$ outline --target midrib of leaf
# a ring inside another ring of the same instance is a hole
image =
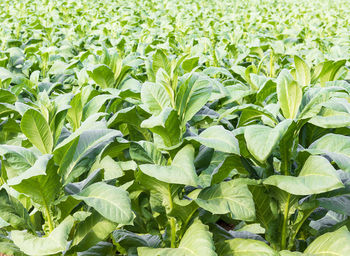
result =
[[[87,146],[75,159],[75,160],[72,161],[67,168],[64,176],[65,176],[66,179],[72,171],[77,162],[79,162],[80,158],[91,148],[95,146],[101,142],[106,135],[110,135],[108,134],[106,134],[100,138]],[[67,154],[69,150],[67,150],[65,155]],[[79,138],[80,140],[80,136],[79,134]],[[78,142],[77,147],[79,143],[80,142]]]
[[[44,205],[45,212],[47,216],[49,229],[50,230],[50,234],[54,229],[53,222],[50,211],[49,206],[43,193],[43,189],[42,188],[40,183],[40,185],[39,192],[42,198]]]
[[[92,199],[101,199],[99,200],[105,201],[116,207],[126,216],[128,216],[128,214],[123,210],[124,209],[120,207],[116,204],[114,204],[114,202],[109,200],[106,198],[104,198],[93,195],[94,196],[81,196],[88,199],[94,198]]]
[[[47,152],[47,148],[43,138],[39,130],[36,122],[35,121],[34,119],[34,123],[36,130],[36,131],[39,135],[39,137],[43,146],[44,146],[45,152],[46,153],[48,154],[51,153],[51,149],[48,151]],[[50,128],[49,126],[47,127],[49,130],[50,133]],[[32,119],[34,118],[32,117],[31,117]]]
[[[163,109],[163,108],[160,102],[157,98],[156,96],[155,98],[154,91],[152,90],[150,90],[153,98],[160,108],[162,111]]]

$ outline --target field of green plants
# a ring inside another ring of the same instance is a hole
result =
[[[350,2],[346,0],[281,1],[273,0],[142,0],[2,0],[0,7],[0,255],[15,256],[31,255],[100,256],[124,255],[136,256],[350,256]]]

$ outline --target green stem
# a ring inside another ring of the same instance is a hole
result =
[[[45,206],[45,212],[47,219],[50,232],[51,233],[54,229],[53,222],[49,207],[46,203]]]
[[[270,56],[270,77],[273,77],[274,76],[273,63],[273,53],[271,49]]]
[[[170,222],[171,234],[171,248],[175,248],[176,246],[176,231],[175,218],[171,217],[168,217]],[[169,208],[170,208],[169,211],[170,213],[173,209],[173,198],[172,200],[170,185],[168,184],[168,193],[169,205],[170,203]]]
[[[176,233],[175,220],[173,217],[170,217],[171,234],[171,248],[175,248],[176,237]]]
[[[287,200],[284,211],[284,216],[282,228],[281,241],[281,250],[282,250],[286,249],[287,235],[288,220],[289,214],[290,195],[288,192]]]
[[[303,218],[299,223],[296,229],[295,230],[295,231],[290,240],[290,242],[288,246],[288,250],[292,249],[293,245],[294,245],[294,241],[301,227],[307,219],[313,212],[313,210],[311,211],[303,217]],[[313,208],[315,209],[318,207]]]

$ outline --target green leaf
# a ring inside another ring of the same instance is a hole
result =
[[[64,184],[71,182],[77,177],[81,175],[85,172],[89,171],[89,169],[95,161],[97,156],[102,150],[105,146],[112,142],[112,139],[122,134],[119,131],[110,129],[100,129],[97,126],[96,129],[91,129],[84,131],[80,134],[79,130],[78,130],[55,148],[54,157],[55,161],[59,166],[59,173],[63,178]]]
[[[195,201],[200,207],[214,214],[226,214],[230,212],[231,218],[240,220],[251,221],[255,220],[255,210],[254,203],[252,195],[248,189],[247,185],[239,179],[235,179],[227,182],[222,182],[209,187],[202,190]]]
[[[39,149],[43,154],[47,154],[51,153],[53,146],[53,137],[48,123],[45,119],[41,113],[33,109],[28,109],[24,114],[21,121],[21,129],[31,143]]]
[[[0,145],[0,155],[4,157],[5,159],[1,161],[3,165],[6,170],[7,178],[12,178],[19,175],[21,173],[25,171],[33,166],[37,158],[33,151],[30,150],[22,147],[9,145]]]
[[[33,166],[18,176],[12,178],[7,181],[7,184],[12,187],[19,192],[24,194],[30,197],[34,202],[39,204],[43,206],[49,206],[55,199],[58,195],[61,189],[60,178],[57,173],[57,168],[55,168],[52,161],[50,161],[52,155],[44,155],[40,156]]]
[[[11,225],[14,229],[21,230],[26,229],[33,230],[32,225],[30,221],[29,215],[27,211],[19,201],[15,198],[7,194],[6,190],[2,189],[0,191],[0,220],[1,220],[9,225]]]
[[[162,249],[143,247],[139,247],[137,251],[139,256],[216,256],[214,244],[212,240],[212,235],[209,231],[209,228],[198,220],[195,220],[193,224],[188,228],[181,241],[178,248],[160,248]]]
[[[69,216],[58,226],[52,231],[48,237],[38,237],[31,234],[26,231],[11,231],[11,237],[13,241],[20,249],[20,250],[29,255],[50,255],[62,252],[66,250],[68,243],[68,237],[73,226],[74,222],[74,218],[71,216]]]
[[[182,127],[204,106],[207,102],[211,95],[212,87],[210,81],[207,77],[201,77],[196,73],[180,80],[179,79],[179,84],[176,93],[176,108],[178,111],[179,117],[181,121]]]
[[[3,103],[7,103],[12,104],[16,102],[17,98],[13,93],[7,90],[1,89],[0,90],[0,102]]]
[[[311,79],[311,74],[309,66],[307,65],[303,59],[296,55],[294,57],[294,62],[296,70],[296,80],[299,84],[301,87],[310,85]]]
[[[131,203],[127,192],[120,188],[100,182],[93,184],[86,188],[77,195],[73,195],[72,197],[79,200],[83,200],[86,204],[93,208],[103,216],[108,219],[114,222],[121,224],[132,224],[134,216],[131,209]]]
[[[171,101],[167,92],[165,88],[159,84],[146,82],[142,85],[141,94],[141,100],[144,105],[145,103],[146,109],[147,111],[155,115],[159,115],[165,108],[170,107],[171,107]]]
[[[194,149],[192,145],[187,145],[181,149],[176,155],[173,160],[172,164],[169,166],[163,166],[152,164],[144,164],[139,166],[142,172],[161,181],[173,184],[181,184],[185,185],[198,186],[198,177],[195,170],[194,163]]]
[[[271,185],[275,186],[291,194],[298,195],[306,195],[317,194],[325,192],[344,187],[341,181],[337,175],[335,170],[331,164],[324,157],[318,156],[310,156],[306,161],[302,169],[297,177],[289,176],[275,175],[271,176],[264,181],[264,184]]]
[[[292,122],[292,120],[285,120],[278,124],[275,128],[271,128],[267,126],[259,125],[252,125],[247,127],[244,132],[244,137],[246,141],[248,150],[255,158],[261,162],[265,161],[271,153],[273,149],[277,146],[280,140],[283,136]]]
[[[98,113],[102,106],[106,104],[105,103],[106,101],[111,99],[116,98],[116,96],[108,94],[102,94],[104,95],[100,95],[96,96],[89,101],[83,108],[82,119],[82,121],[86,120],[88,117],[96,113]]]
[[[317,256],[336,255],[344,255],[344,256],[348,254],[350,250],[350,233],[345,226],[334,232],[327,233],[315,239],[307,248],[304,253],[313,255]]]
[[[326,154],[332,158],[341,169],[345,171],[350,172],[350,137],[338,134],[327,134],[311,144],[308,151],[314,152],[320,154]]]
[[[159,237],[159,236],[147,234],[143,235],[141,235],[131,232],[127,230],[122,230],[120,229],[113,232],[113,236],[114,242],[119,244],[123,247],[128,249],[136,247],[135,248],[144,246],[145,247],[151,247],[155,248],[160,246],[161,241]]]
[[[263,256],[279,256],[279,253],[274,250],[265,243],[261,241],[251,239],[235,238],[236,239],[227,240],[222,244],[220,249],[218,251],[218,255],[221,256],[232,256],[230,255],[239,256],[258,256],[256,255]]]
[[[153,132],[161,136],[163,140],[165,146],[169,147],[177,145],[181,140],[181,135],[180,122],[176,111],[170,108],[166,108],[157,116],[153,116],[146,120],[141,123],[141,127],[150,129]]]
[[[113,244],[106,242],[99,242],[99,243],[93,246],[87,250],[83,252],[80,252],[76,255],[81,256],[112,256],[116,253],[114,251]]]
[[[113,72],[107,65],[103,64],[101,64],[94,66],[92,69],[87,71],[88,74],[96,83],[98,85],[103,89],[109,88],[113,88],[115,83],[114,73]]]
[[[146,141],[140,141],[136,142],[132,142],[129,149],[130,155],[131,158],[139,163],[147,163],[160,165],[164,165],[166,161],[162,154],[156,147],[153,143]]]
[[[163,69],[169,74],[170,72],[170,64],[167,58],[167,57],[163,51],[159,49],[158,48],[154,54],[153,53],[153,57],[152,68],[155,75],[161,67]]]
[[[288,119],[295,119],[299,109],[301,103],[302,97],[302,90],[300,86],[294,81],[290,73],[286,70],[282,70],[277,79],[277,94],[278,98],[284,117]]]
[[[201,133],[200,134],[199,136],[195,136],[186,138],[188,140],[194,140],[206,146],[222,152],[235,154],[239,155],[240,152],[239,149],[238,141],[233,134],[233,133],[225,129],[221,126],[211,126]]]
[[[95,245],[99,242],[105,240],[116,228],[118,225],[106,219],[101,215],[94,210],[91,215],[84,220],[86,221],[81,222],[77,225],[76,229],[72,243],[72,249],[69,251],[77,252],[81,252],[89,249]]]

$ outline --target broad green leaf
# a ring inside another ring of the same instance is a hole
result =
[[[34,202],[46,207],[52,203],[58,195],[61,189],[60,178],[57,173],[57,168],[55,168],[52,161],[50,161],[52,155],[44,155],[39,157],[33,166],[18,176],[12,178],[7,181],[7,184],[12,187],[19,192],[24,194],[30,197]]]
[[[316,141],[310,145],[311,152],[315,151],[321,153],[326,154],[332,158],[341,169],[345,171],[350,172],[350,137],[338,134],[327,134]]]
[[[9,91],[4,89],[0,89],[0,102],[3,103],[7,103],[12,104],[16,102],[17,98],[14,94]]]
[[[292,120],[285,120],[277,125],[274,129],[267,126],[259,125],[253,125],[246,127],[244,133],[244,137],[246,141],[248,150],[255,158],[261,162],[265,161],[271,153],[273,149],[277,146],[280,140],[283,136],[292,122]]]
[[[327,233],[315,239],[307,248],[304,252],[305,254],[309,254],[317,256],[339,255],[343,256],[347,255],[350,250],[350,233],[345,226],[334,232]]]
[[[130,144],[129,153],[130,151],[130,156],[131,158],[139,163],[147,163],[160,165],[164,165],[166,161],[162,154],[156,147],[153,143],[146,141],[137,141],[139,142],[134,142]]]
[[[7,178],[12,178],[19,175],[21,173],[25,171],[33,166],[37,158],[33,151],[30,150],[22,147],[9,145],[0,145],[0,155],[4,157],[5,157],[6,160],[2,160],[2,164],[3,164],[6,171]]]
[[[301,103],[302,97],[302,90],[300,86],[294,81],[290,73],[286,70],[282,70],[277,79],[277,94],[281,109],[285,118],[290,119],[295,119],[299,109]]]
[[[136,248],[144,246],[145,247],[151,247],[156,248],[160,246],[161,240],[159,236],[147,234],[143,235],[141,235],[125,230],[124,230],[118,229],[120,230],[115,230],[113,233],[113,238],[115,242],[119,244],[123,247],[128,249],[131,248]]]
[[[152,68],[155,75],[161,67],[163,69],[169,74],[170,72],[170,64],[168,60],[166,55],[165,54],[161,49],[157,49],[155,53],[154,52],[153,57]]]
[[[256,213],[256,217],[259,222],[265,230],[265,239],[271,243],[277,243],[280,241],[280,237],[278,233],[279,225],[279,216],[275,209],[274,204],[273,194],[270,195],[265,187],[261,185],[262,186],[251,186],[249,187],[254,199]]]
[[[79,93],[75,95],[70,102],[70,104],[71,108],[68,110],[67,115],[67,119],[71,126],[74,132],[75,131],[80,127],[80,125],[82,118],[83,105],[82,98],[82,93]]]
[[[133,220],[134,216],[131,210],[131,203],[127,192],[120,188],[100,182],[93,184],[86,188],[77,195],[73,195],[72,197],[79,200],[83,200],[86,204],[93,208],[103,216],[108,219],[114,222],[121,224],[131,224]]]
[[[9,195],[8,194],[5,189],[1,189],[0,192],[0,210],[1,208],[0,215],[0,226],[3,225],[8,226],[6,225],[11,225],[14,229],[21,230],[26,229],[33,230],[32,225],[30,221],[29,215],[27,211],[19,201],[15,198]]]
[[[54,156],[55,162],[59,164],[59,173],[63,178],[64,184],[71,182],[77,177],[81,175],[85,172],[89,171],[89,169],[95,161],[97,156],[102,150],[105,146],[112,142],[114,138],[121,135],[120,131],[109,129],[95,129],[97,130],[89,129],[91,130],[84,131],[76,137],[73,133],[68,139],[73,136],[73,139],[65,144],[64,142],[57,147],[54,152]],[[77,129],[76,133],[80,131]]]
[[[234,238],[236,239],[227,240],[219,247],[221,247],[218,251],[218,255],[221,256],[232,256],[230,255],[239,256],[279,256],[279,253],[274,250],[265,243],[261,241],[250,239]]]
[[[270,112],[266,109],[260,106],[252,104],[245,104],[241,105],[235,106],[229,109],[222,113],[219,119],[219,120],[235,113],[238,112],[242,111],[242,113],[246,113],[245,112],[249,113],[249,118],[245,118],[248,120],[256,119],[258,117],[265,117],[269,119],[274,123],[272,124],[277,124],[278,122],[275,116]]]
[[[83,122],[85,120],[90,116],[94,114],[99,112],[100,108],[104,105],[106,101],[112,99],[116,97],[116,96],[108,94],[104,94],[96,96],[89,101],[83,108],[82,118]]]
[[[112,256],[115,254],[113,246],[113,244],[108,242],[100,242],[98,243],[87,250],[83,252],[79,252],[78,251],[77,256]]]
[[[177,145],[181,140],[181,135],[180,122],[176,111],[170,108],[166,108],[157,116],[153,116],[146,120],[141,123],[141,127],[150,129],[153,132],[161,136],[165,146],[169,147]]]
[[[309,66],[307,65],[303,59],[296,55],[294,57],[294,62],[296,70],[296,79],[295,79],[299,84],[301,86],[307,86],[310,84],[311,80],[311,75]]]
[[[195,220],[193,224],[188,228],[181,241],[178,248],[163,248],[159,249],[155,248],[141,247],[138,248],[138,255],[141,256],[216,256],[214,244],[212,240],[212,235],[209,231],[209,227],[203,224],[198,220]]]
[[[176,155],[173,160],[170,166],[163,166],[152,164],[144,164],[139,166],[142,172],[161,181],[173,184],[181,184],[185,185],[198,186],[198,177],[195,170],[194,163],[194,149],[192,145],[187,145],[181,149]]]
[[[316,126],[324,128],[340,128],[350,126],[350,113],[341,112],[339,111],[335,111],[331,109],[326,109],[320,113],[309,120],[309,124],[310,123]]]
[[[233,133],[225,129],[221,126],[211,126],[204,131],[198,136],[189,137],[186,139],[190,140],[194,140],[206,146],[222,152],[235,154],[239,155],[239,148],[238,141],[233,134]]]
[[[331,61],[326,61],[322,63],[319,64],[322,68],[319,74],[319,78],[320,80],[321,86],[324,86],[326,82],[335,80],[338,72],[345,64],[346,62],[346,60],[339,60],[335,61],[329,60]]]
[[[21,129],[31,143],[39,149],[43,154],[47,154],[51,153],[53,146],[53,137],[49,125],[41,113],[33,109],[28,109],[24,114],[21,121]]]
[[[92,69],[87,71],[87,72],[89,75],[96,83],[98,85],[103,89],[109,88],[113,88],[115,83],[114,73],[113,72],[107,65],[103,64],[101,64],[94,66]]]
[[[105,240],[116,228],[118,225],[106,219],[101,215],[94,210],[91,215],[77,225],[76,229],[72,243],[72,251],[77,252],[81,252],[89,249],[95,245],[99,242]]]
[[[201,77],[196,73],[187,77],[186,77],[179,81],[179,85],[177,89],[176,96],[176,106],[182,126],[183,126],[203,107],[210,97],[212,89],[212,87],[209,80]]]
[[[223,214],[230,213],[231,218],[240,220],[251,221],[255,220],[255,210],[254,203],[252,195],[248,189],[247,185],[243,183],[240,179],[237,179],[226,182],[222,182],[211,186],[202,190],[195,201],[202,208],[214,214]]]
[[[143,84],[141,91],[141,100],[143,104],[145,104],[147,111],[155,115],[159,115],[165,108],[170,107],[171,107],[171,101],[167,92],[163,86],[155,83],[147,83],[147,82]]]
[[[51,255],[65,251],[67,247],[68,243],[68,237],[72,228],[74,224],[74,218],[71,216],[69,216],[58,226],[52,231],[48,237],[38,237],[31,234],[26,231],[11,231],[11,237],[13,241],[20,249],[20,250],[29,255]]]
[[[324,157],[318,156],[310,156],[306,161],[302,169],[297,177],[290,176],[276,175],[271,176],[264,181],[264,184],[276,186],[282,190],[286,191],[291,194],[298,195],[306,195],[317,194],[344,187],[336,172],[333,166]]]

